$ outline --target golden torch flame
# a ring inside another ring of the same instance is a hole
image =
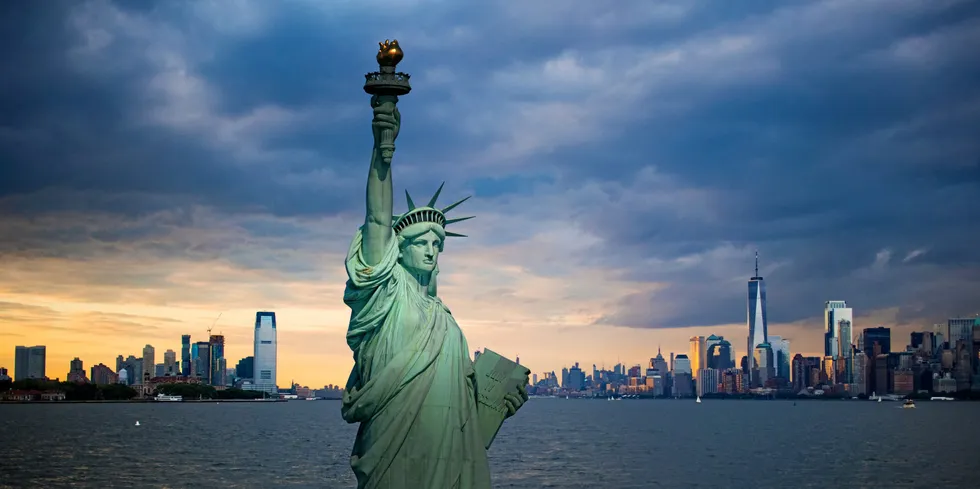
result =
[[[400,47],[397,40],[385,40],[383,43],[379,42],[380,49],[377,55],[377,60],[380,66],[387,66],[394,67],[403,59],[403,52]]]

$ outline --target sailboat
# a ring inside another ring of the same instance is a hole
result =
[[[696,403],[700,403],[702,402],[700,397],[698,394],[696,401]]]

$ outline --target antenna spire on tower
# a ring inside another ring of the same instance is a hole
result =
[[[758,267],[759,260],[759,256],[758,251],[756,248],[755,255],[755,274],[754,276],[758,277],[759,275],[759,265]]]

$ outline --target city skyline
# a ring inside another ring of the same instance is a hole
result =
[[[47,345],[48,371],[63,378],[73,357],[110,366],[118,354],[140,356],[144,345],[181,352],[180,335],[203,342],[216,315],[229,363],[251,354],[256,311],[277,311],[278,383],[344,384],[353,359],[344,338],[350,311],[342,302],[345,253],[364,216],[363,179],[371,145],[371,109],[361,88],[380,40],[398,38],[406,55],[398,68],[412,75],[413,95],[402,100],[394,192],[430,195],[445,180],[444,195],[471,196],[466,211],[480,218],[457,224],[469,238],[450,241],[440,259],[439,294],[464,330],[471,350],[490,348],[541,373],[572,364],[643,363],[657,351],[686,353],[690,336],[715,334],[729,339],[739,358],[746,353],[746,283],[756,248],[767,285],[768,333],[790,340],[793,351],[821,356],[825,344],[823,304],[844,299],[854,311],[851,333],[882,324],[898,335],[977,313],[980,283],[978,179],[980,79],[972,61],[980,9],[976,2],[750,2],[725,10],[700,2],[590,2],[583,6],[544,2],[351,3],[333,10],[302,0],[285,9],[247,0],[230,9],[204,2],[168,2],[152,7],[96,0],[65,3],[20,2],[6,27],[19,43],[0,46],[13,69],[0,92],[0,151],[5,157],[0,189],[0,345]],[[0,349],[0,366],[13,368],[13,347]]]
[[[276,382],[271,386],[261,382],[255,384],[254,390],[264,391],[274,393],[274,385],[283,386],[286,381],[277,376],[278,366],[278,348],[275,312],[258,311],[254,313],[254,319],[252,331],[253,343],[249,344],[250,350],[248,355],[230,358],[232,362],[237,362],[248,357],[254,358],[259,350],[259,343],[271,338],[272,364],[270,376]],[[700,351],[704,354],[711,354],[713,344],[717,345],[719,341],[723,340],[729,350],[731,364],[737,368],[740,360],[743,356],[747,357],[751,369],[753,356],[745,352],[741,352],[721,335],[713,332],[706,334],[698,334],[688,338],[686,348],[673,349],[667,350],[673,360],[674,354],[692,358],[694,367],[708,368],[708,362],[705,358],[698,358],[698,354],[694,352],[694,342],[696,338],[700,339]],[[890,330],[889,337],[893,337],[897,334],[911,337],[915,331],[941,332],[944,336],[949,336],[961,324],[967,324],[972,328],[973,323],[980,314],[973,317],[949,318],[942,324],[933,324],[905,332],[897,331],[885,325],[865,326],[852,331],[848,322],[849,339],[847,342],[849,346],[853,344],[860,350],[862,346],[859,342],[866,330],[885,328]],[[137,359],[133,353],[120,353],[113,356],[114,360],[121,359],[130,355],[141,363],[144,373],[149,366],[154,370],[159,366],[165,366],[173,359],[168,359],[166,355],[171,354],[175,357],[183,351],[182,344],[186,338],[192,342],[191,346],[207,342],[194,342],[194,335],[180,335],[180,343],[177,348],[166,348],[162,349],[164,363],[155,363],[156,346],[149,344],[144,345],[141,350],[142,356]],[[652,360],[654,356],[642,356],[638,359],[617,357],[616,361],[611,363],[576,360],[567,360],[559,367],[534,369],[534,365],[528,365],[535,374],[544,374],[550,372],[557,372],[572,365],[592,365],[600,369],[610,369],[615,365],[621,365],[625,368],[645,365],[648,359]],[[807,357],[813,357],[822,358],[826,356],[837,357],[837,353],[802,351],[790,345],[795,345],[790,338],[769,334],[767,340],[767,345],[771,344],[770,348],[772,352],[783,351],[785,358],[790,358],[798,354]],[[50,370],[47,351],[50,351],[50,347],[42,344],[34,345],[17,345],[18,352],[22,349],[29,350],[40,348],[41,356],[46,360],[40,370],[49,372],[46,376],[50,378],[68,378],[58,374],[58,369]],[[228,357],[224,356],[225,347],[224,336],[220,334],[214,335],[209,328],[204,336],[214,345],[215,340],[219,341],[223,351],[219,356],[223,362],[228,362]],[[842,307],[847,305],[845,301],[824,301],[825,325],[828,310],[833,307]],[[295,382],[299,385],[310,386],[321,386],[321,382],[303,382],[304,379],[293,376],[288,381],[290,383]],[[11,361],[12,368],[3,363],[3,356],[0,352],[0,367],[8,368],[16,376],[18,362]],[[112,365],[113,362],[83,360],[89,368],[98,365]],[[271,326],[273,333],[260,334],[260,324],[265,324],[267,328]],[[343,386],[344,381],[328,381],[322,382],[322,386],[332,385]],[[68,355],[72,359],[67,362],[74,367],[74,362],[80,359],[79,355]],[[742,332],[750,332],[749,323],[752,321],[748,316]],[[776,363],[774,372],[782,376],[781,364]],[[826,331],[821,337],[822,343],[826,349],[827,336]],[[657,356],[661,355],[662,343],[656,344]],[[183,360],[178,371],[186,376]],[[757,270],[750,281],[760,278]],[[263,323],[262,318],[269,319],[269,323]],[[851,318],[850,307],[846,317]],[[262,368],[255,367],[258,373]],[[218,368],[212,364],[211,369]],[[222,371],[232,367],[228,366]]]

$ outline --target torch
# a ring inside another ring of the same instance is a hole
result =
[[[410,75],[395,71],[395,67],[403,59],[403,52],[398,44],[397,40],[390,41],[386,40],[379,44],[380,48],[377,57],[379,71],[366,74],[364,90],[367,94],[378,95],[374,103],[380,104],[387,103],[397,103],[398,96],[408,94],[411,89],[409,82]],[[389,129],[382,130],[380,147],[385,164],[390,164],[395,150],[393,130]]]

